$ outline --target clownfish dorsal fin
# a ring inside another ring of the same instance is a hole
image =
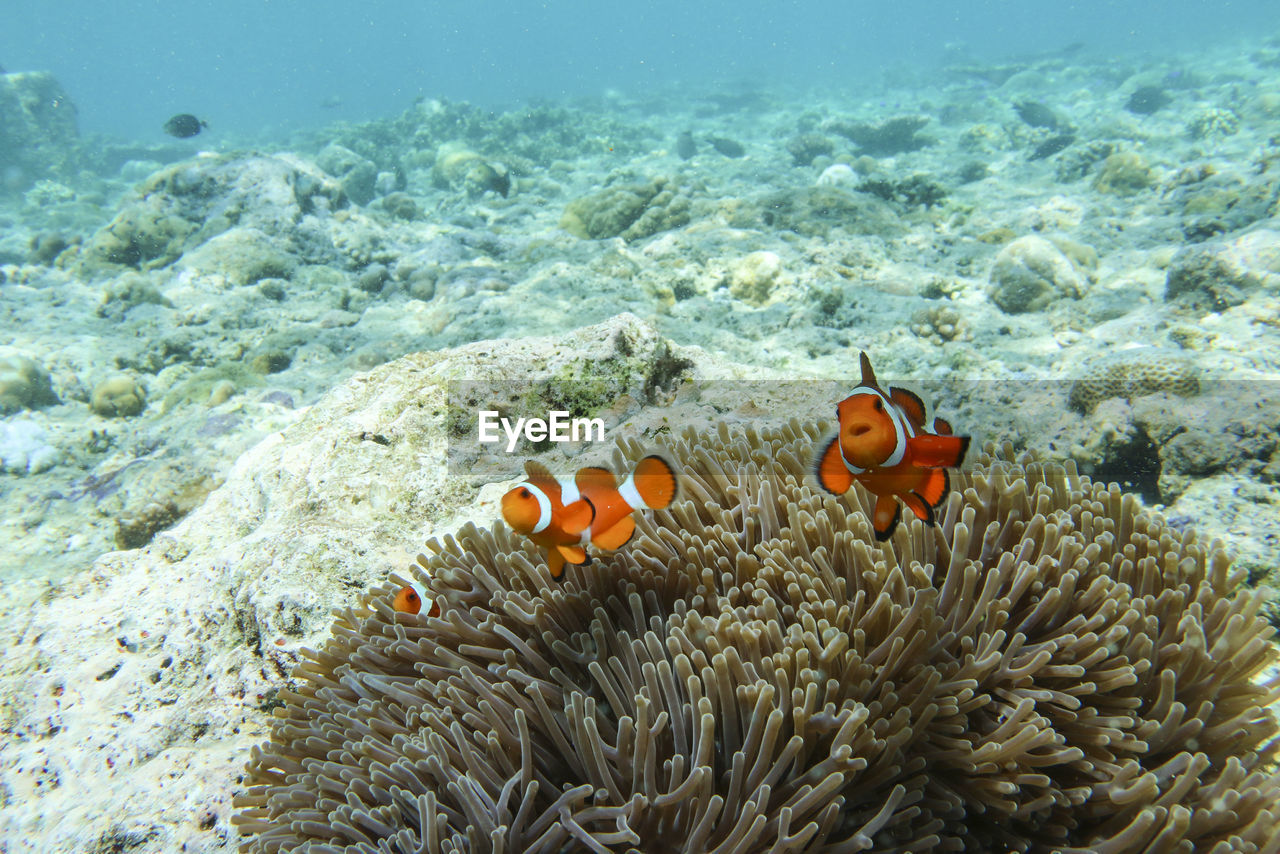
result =
[[[580,491],[585,492],[594,488],[617,489],[617,480],[614,474],[606,468],[592,466],[580,469],[575,476],[575,482]]]
[[[893,402],[899,406],[912,424],[917,429],[923,428],[925,421],[925,406],[920,397],[912,391],[899,387],[890,387],[889,395]]]
[[[875,388],[879,388],[878,384],[869,359],[865,351],[860,352],[861,385],[869,386]]]
[[[526,460],[525,465],[526,474],[528,482],[540,488],[549,496],[558,496],[560,491],[559,484],[549,470],[539,462],[532,460]]]

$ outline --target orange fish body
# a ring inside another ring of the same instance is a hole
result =
[[[860,357],[862,381],[837,407],[839,431],[823,448],[814,466],[820,485],[834,494],[844,494],[856,481],[877,497],[871,520],[877,541],[889,539],[899,521],[902,503],[927,524],[934,524],[934,512],[950,490],[946,468],[961,465],[971,437],[953,435],[950,423],[935,417],[931,429],[925,426],[925,407],[919,397],[906,389],[892,387],[886,393],[877,382],[865,352]]]
[[[589,543],[599,549],[613,551],[629,541],[635,530],[634,511],[641,509],[661,509],[670,505],[676,495],[676,478],[672,467],[663,457],[649,456],[642,459],[632,474],[619,486],[612,472],[596,467],[582,468],[573,479],[555,477],[542,466],[532,461],[526,463],[528,478],[504,495],[501,504],[504,519],[511,528],[547,550],[548,567],[553,577],[560,578],[565,563],[581,564],[586,561],[585,546]]]

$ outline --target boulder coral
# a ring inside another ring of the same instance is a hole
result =
[[[767,302],[783,270],[781,258],[775,253],[770,251],[756,251],[748,254],[733,265],[730,274],[730,293],[734,298],[741,299],[754,305],[759,306]]]
[[[432,171],[432,182],[439,188],[461,191],[474,196],[490,190],[506,198],[511,188],[511,180],[507,169],[502,164],[490,161],[459,143],[448,143],[439,148]]]
[[[1112,154],[1104,160],[1093,182],[1094,189],[1102,193],[1129,195],[1151,187],[1156,183],[1156,176],[1145,157],[1136,152],[1128,151]]]
[[[0,357],[0,414],[9,414],[25,409],[34,409],[59,403],[59,399],[53,389],[50,375],[44,367],[34,359],[21,353]]]
[[[131,417],[141,413],[146,404],[146,394],[140,383],[133,377],[127,374],[117,374],[98,383],[93,389],[90,401],[90,407],[94,413],[104,417]]]
[[[314,261],[329,260],[333,244],[308,222],[308,218],[344,207],[349,203],[339,183],[314,165],[293,155],[238,154],[202,157],[176,164],[153,175],[136,190],[133,198],[125,202],[116,217],[85,242],[75,263],[78,272],[92,276],[117,273],[123,268],[147,270],[168,266],[187,250],[235,227],[254,228]]]
[[[1183,248],[1174,258],[1166,273],[1165,299],[1185,302],[1198,310],[1221,311],[1244,302],[1253,293],[1262,288],[1280,289],[1280,232],[1268,229],[1259,229],[1225,242],[1206,243]]]
[[[569,233],[584,239],[601,239],[619,236],[629,242],[688,224],[690,217],[690,200],[671,179],[659,177],[645,184],[619,185],[569,202],[559,223]]]
[[[1064,252],[1047,239],[1032,234],[1013,241],[1003,247],[994,260],[990,274],[992,301],[1004,311],[1011,314],[1040,311],[1056,300],[1064,298],[1078,298],[1083,295],[1086,285],[1085,279]]]
[[[834,120],[826,123],[823,129],[842,135],[854,142],[865,153],[877,156],[884,156],[919,150],[931,141],[917,134],[930,120],[926,115],[905,115],[890,118],[877,123],[843,120]]]

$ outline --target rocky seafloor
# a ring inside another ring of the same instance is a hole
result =
[[[852,380],[859,350],[870,353],[881,378],[938,386],[939,407],[961,431],[1074,460],[1085,471],[1126,482],[1177,524],[1223,540],[1262,585],[1280,553],[1280,39],[1214,53],[1098,62],[1048,57],[1007,64],[964,63],[850,94],[725,87],[548,103],[501,111],[424,99],[396,117],[269,140],[198,137],[189,144],[136,145],[77,138],[73,125],[31,107],[57,84],[41,74],[0,77],[0,151],[22,151],[0,204],[0,504],[0,596],[9,644],[4,654],[0,835],[45,851],[219,849],[233,845],[228,803],[246,747],[262,737],[272,692],[285,682],[295,649],[322,641],[330,612],[462,519],[491,520],[503,484],[445,471],[446,427],[406,402],[425,387],[477,371],[545,391],[545,401],[623,421],[659,418],[681,376],[752,381],[739,406],[681,404],[680,417],[771,412],[767,379]]]

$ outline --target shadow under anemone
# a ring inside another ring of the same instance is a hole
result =
[[[1260,676],[1274,657],[1259,593],[1245,588],[1221,551],[1171,529],[1127,495],[1061,468],[989,450],[956,484],[933,529],[911,520],[882,548],[873,540],[860,490],[835,498],[816,488],[807,472],[821,428],[794,422],[779,430],[687,432],[666,449],[683,477],[677,503],[644,519],[628,547],[551,580],[535,547],[500,525],[431,542],[418,577],[443,604],[439,619],[391,611],[389,589],[376,589],[337,617],[331,640],[299,666],[267,743],[253,751],[237,817],[244,851],[381,852],[1006,852],[1280,852],[1280,801],[1274,680]],[[614,451],[618,470],[645,453],[635,442]]]

